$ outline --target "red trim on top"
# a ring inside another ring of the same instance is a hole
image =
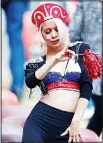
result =
[[[80,83],[79,82],[67,81],[60,81],[55,83],[49,84],[46,86],[47,90],[50,90],[58,88],[68,88],[80,90]]]

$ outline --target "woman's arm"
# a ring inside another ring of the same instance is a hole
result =
[[[30,88],[35,88],[35,87],[37,84],[38,86],[41,81],[46,75],[49,71],[56,63],[56,62],[55,58],[53,58],[49,60],[48,59],[46,63],[43,62],[42,64],[35,62],[29,63],[26,65],[25,74],[25,81],[26,85]]]
[[[88,71],[87,73],[86,68],[83,73],[82,73],[80,85],[80,96],[77,106],[74,116],[72,120],[74,122],[75,121],[80,122],[80,120],[81,120],[85,110],[87,108],[88,102],[89,101],[91,96],[92,96],[92,88],[93,90],[92,83],[92,78],[91,80],[88,76]]]
[[[78,122],[80,122],[82,118],[86,108],[87,108],[88,102],[88,100],[84,98],[79,98],[79,99],[76,110],[71,123]]]
[[[82,93],[81,91],[82,94],[79,99],[77,105],[73,118],[70,125],[62,135],[64,135],[68,134],[69,131],[69,138],[68,142],[71,142],[73,139],[73,142],[77,142],[75,141],[79,142],[80,130],[80,122],[82,118],[86,108],[87,108],[88,102],[92,93],[92,89],[90,83],[86,82],[84,82],[81,89]]]
[[[88,104],[90,98],[92,94],[92,88],[91,84],[87,81],[86,80],[83,84],[82,82],[82,87],[80,91],[81,91],[79,100],[78,101],[77,106],[75,112],[75,113],[71,122],[71,124],[68,130],[69,130],[70,135],[69,142],[71,142],[72,138],[74,142],[77,141],[79,141],[80,129],[80,122],[83,116]]]
[[[57,62],[55,58],[55,57],[50,58],[52,59],[47,60],[45,64],[35,72],[35,76],[37,79],[42,80],[47,74],[50,70]]]
[[[77,106],[74,116],[72,120],[73,123],[75,121],[80,122],[82,118],[86,108],[87,108],[88,102],[89,101],[92,94],[92,86],[88,81],[84,81],[86,82],[82,83],[81,82],[82,86],[80,90],[80,96]]]
[[[71,122],[71,124],[62,135],[64,135],[68,133],[69,131],[69,138],[68,142],[71,142],[73,139],[73,143],[74,142],[78,141],[79,143],[80,127],[80,122],[82,118],[86,108],[87,108],[88,102],[89,101],[92,94],[92,79],[90,79],[88,75],[88,71],[87,71],[83,62],[83,57],[79,57],[79,62],[81,66],[82,71],[80,81],[80,97],[78,101],[77,105],[73,118]],[[86,44],[82,44],[82,47],[81,47],[79,52],[82,53],[84,53],[85,49],[90,49],[90,47]]]

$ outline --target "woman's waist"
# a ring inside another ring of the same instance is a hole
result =
[[[61,110],[71,112],[75,112],[76,107],[79,99],[80,94],[79,92],[69,91],[63,91],[59,89],[58,91],[51,91],[48,93],[49,94],[44,96],[39,100],[51,106]]]
[[[44,103],[40,101],[35,105],[35,106],[32,111],[30,115],[33,120],[35,120],[35,123],[39,122],[38,123],[39,127],[43,125],[46,126],[48,123],[48,125],[50,124],[54,125],[58,127],[62,126],[62,127],[66,125],[68,126],[71,121],[72,118],[74,114],[75,113],[71,112],[64,111],[60,109],[54,107],[46,103]]]

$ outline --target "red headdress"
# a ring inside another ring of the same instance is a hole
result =
[[[52,18],[58,18],[62,20],[63,22],[68,23],[66,22],[70,23],[70,21],[71,21],[69,16],[67,12],[62,7],[57,4],[53,3],[46,3],[41,5],[37,8],[36,8],[32,14],[32,23],[35,24],[39,29],[40,27],[40,25],[45,21]]]

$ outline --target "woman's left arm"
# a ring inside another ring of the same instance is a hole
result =
[[[86,109],[88,105],[88,103],[92,94],[92,88],[93,90],[92,84],[92,80],[90,77],[89,79],[88,72],[85,67],[82,61],[83,61],[82,57],[80,58],[82,65],[82,72],[80,82],[80,97],[78,101],[76,109],[72,120],[70,125],[63,134],[60,135],[65,135],[69,133],[69,138],[68,142],[71,142],[73,139],[73,142],[79,142],[80,132],[80,122]],[[89,46],[86,44],[87,45],[81,44],[88,49],[89,49]],[[82,54],[84,52],[84,48],[82,46],[81,51]]]
[[[86,108],[87,108],[88,102],[88,100],[84,98],[80,98],[78,102],[77,107],[75,113],[71,122],[71,124],[68,129],[69,133],[69,138],[68,142],[71,142],[73,139],[73,142],[79,142],[80,136],[81,136],[80,133],[81,135],[80,130],[80,123]]]
[[[92,81],[93,81],[89,76],[87,69],[86,69],[84,64],[83,61],[83,57],[80,58],[82,65],[82,71],[80,81],[80,96],[77,106],[74,116],[72,120],[73,123],[75,121],[80,122],[82,118],[86,108],[87,108],[88,102],[89,101],[91,96],[92,96],[92,88],[93,90]],[[85,44],[82,44],[82,46],[80,52],[83,53],[84,53],[85,49],[90,49],[89,45]]]
[[[90,84],[91,83],[85,82],[83,83],[82,84],[82,85],[80,97],[78,101],[78,102],[75,113],[72,120],[70,125],[63,134],[60,134],[63,136],[69,133],[69,138],[68,142],[71,142],[73,139],[73,142],[79,142],[80,132],[80,122],[82,118],[86,108],[87,108],[88,102],[90,98],[90,97],[92,94],[92,88]]]
[[[79,98],[75,113],[71,122],[71,124],[68,129],[69,131],[69,141],[70,143],[73,139],[73,142],[79,141],[80,133],[80,122],[87,107],[89,101],[92,94],[92,86],[91,82],[92,82],[88,77],[87,80],[83,80],[85,79],[84,77],[81,83],[80,94],[80,98]]]
[[[74,116],[72,120],[73,123],[75,121],[80,122],[82,118],[86,108],[87,108],[87,106],[91,96],[92,96],[92,88],[93,90],[92,83],[92,78],[91,80],[88,76],[88,73],[85,69],[81,77],[80,88],[80,96],[77,106]]]

